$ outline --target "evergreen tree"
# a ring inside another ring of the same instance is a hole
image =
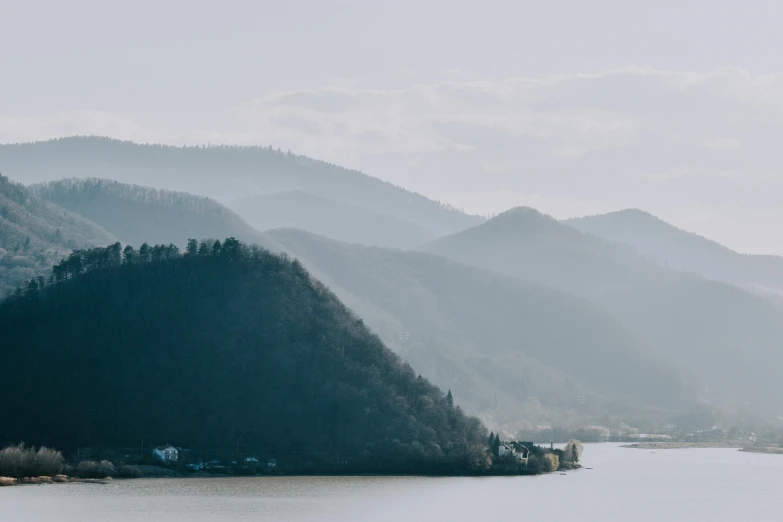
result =
[[[454,406],[453,396],[451,390],[449,389],[447,394],[446,399],[447,404],[450,408]]]
[[[123,263],[126,265],[130,265],[136,262],[136,253],[134,249],[131,245],[127,245],[123,251]]]
[[[139,262],[145,263],[150,261],[150,246],[145,242],[139,247],[138,254]]]
[[[187,249],[186,250],[188,255],[197,255],[198,251],[198,243],[196,239],[188,239],[187,245]]]

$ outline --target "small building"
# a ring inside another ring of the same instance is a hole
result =
[[[498,457],[511,456],[523,463],[527,464],[530,453],[529,447],[518,441],[502,442],[498,448]]]
[[[159,460],[163,462],[170,463],[174,463],[178,462],[179,456],[179,449],[169,444],[157,447],[152,450],[153,455]]]
[[[187,470],[191,471],[196,472],[206,469],[207,465],[206,463],[202,461],[197,461],[199,462],[190,463],[185,466]]]

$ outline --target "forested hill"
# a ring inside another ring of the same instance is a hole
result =
[[[224,242],[190,243],[184,255],[171,245],[119,252],[119,245],[74,254],[80,261],[66,261],[57,268],[53,283],[41,287],[34,283],[0,304],[3,398],[0,402],[0,440],[52,445],[65,449],[81,446],[137,446],[142,439],[231,454],[305,455],[312,466],[348,458],[352,469],[381,471],[466,469],[485,466],[487,431],[477,419],[466,417],[450,398],[404,364],[321,284],[312,279],[299,263],[229,239]]]
[[[224,237],[231,236],[247,242],[264,244],[264,236],[226,207],[211,199],[190,194],[121,183],[104,179],[89,178],[85,179],[67,179],[31,186],[30,190],[39,196],[99,224],[125,243],[138,244],[143,242],[183,244],[188,238]]]
[[[76,248],[108,244],[116,240],[112,235],[97,225],[81,217],[37,197],[24,187],[10,181],[0,174],[0,299],[24,281],[47,271],[48,267]]]
[[[301,190],[326,199],[367,209],[418,225],[436,236],[456,232],[481,222],[481,218],[468,215],[458,210],[360,172],[295,154],[274,150],[270,147],[177,147],[158,145],[145,145],[99,137],[71,137],[35,143],[0,145],[0,166],[12,177],[27,184],[51,181],[67,177],[95,177],[205,195],[226,202],[256,194],[267,194],[295,190]]]

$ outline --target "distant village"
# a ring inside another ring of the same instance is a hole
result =
[[[152,448],[151,454],[159,463],[169,467],[176,467],[192,473],[201,472],[212,474],[224,474],[240,472],[250,474],[273,473],[277,471],[277,458],[258,458],[254,456],[246,456],[238,460],[225,461],[218,459],[204,460],[200,458],[195,458],[193,452],[189,449],[178,447],[168,444]]]

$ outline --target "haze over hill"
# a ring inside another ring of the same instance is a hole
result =
[[[349,245],[295,230],[276,230],[268,233],[275,243],[300,260],[366,321],[389,345],[439,385],[453,389],[463,399],[468,410],[479,414],[492,425],[512,429],[544,423],[579,426],[590,420],[618,426],[624,419],[642,423],[654,418],[661,419],[696,400],[693,379],[677,368],[650,354],[649,348],[617,321],[591,303],[554,290],[457,263],[429,254]]]
[[[12,290],[31,278],[42,274],[53,264],[69,254],[73,249],[108,244],[116,240],[113,236],[104,229],[82,217],[37,197],[23,186],[9,181],[6,177],[0,175],[0,300]]]
[[[707,388],[705,399],[715,402],[727,402],[735,405],[751,403],[756,410],[777,415],[781,411],[777,396],[783,392],[783,386],[775,376],[783,360],[783,315],[771,302],[729,285],[705,280],[693,275],[666,269],[638,256],[631,247],[612,244],[558,222],[531,209],[514,209],[472,229],[436,241],[424,248],[429,251],[525,280],[553,287],[591,299],[620,320],[651,347],[656,354],[679,363],[700,378]]]
[[[10,177],[26,184],[54,181],[66,177],[95,177],[177,191],[184,191],[228,202],[255,194],[268,194],[296,190],[301,190],[332,201],[361,208],[414,224],[435,236],[455,232],[480,222],[481,218],[467,215],[455,209],[357,171],[302,156],[262,147],[177,147],[161,145],[145,145],[99,137],[71,137],[34,143],[0,145],[0,163]]]
[[[215,454],[274,454],[301,461],[301,470],[326,469],[350,456],[353,471],[480,470],[488,433],[477,419],[467,417],[438,389],[414,373],[326,289],[299,265],[255,248],[244,247],[231,237],[223,242],[191,243],[185,256],[167,247],[152,248],[157,257],[126,247],[122,260],[109,249],[81,253],[80,261],[69,259],[69,278],[0,302],[0,338],[15,350],[4,350],[0,376],[6,391],[0,406],[0,440],[22,440],[69,449],[91,445],[135,446],[144,438],[209,449]]]
[[[441,386],[453,388],[471,412],[476,412],[496,426],[531,426],[535,421],[577,424],[588,418],[616,425],[624,419],[641,419],[680,407],[680,396],[695,397],[695,393],[678,370],[646,355],[647,346],[591,303],[535,285],[530,285],[427,254],[350,245],[295,230],[276,230],[261,235],[216,202],[187,194],[149,189],[105,180],[66,180],[33,187],[41,194],[106,226],[126,242],[152,236],[156,242],[177,243],[181,236],[204,237],[219,231],[257,239],[268,247],[298,257],[396,351]]]
[[[613,242],[627,244],[635,248],[640,254],[668,267],[698,274],[708,278],[731,283],[760,292],[783,295],[783,258],[776,256],[767,256],[740,254],[716,242],[678,228],[646,212],[634,209],[568,220],[565,224]]]
[[[189,238],[225,237],[230,236],[253,243],[264,244],[265,240],[262,234],[250,226],[233,212],[214,200],[186,193],[156,189],[101,179],[68,179],[31,186],[30,190],[39,196],[101,225],[122,241],[131,244],[152,243],[169,243],[182,244]]]
[[[367,209],[330,200],[302,191],[298,190],[265,195],[253,196],[232,202],[230,207],[257,229],[263,231],[278,228],[296,228],[334,239],[359,244],[397,248],[415,247],[434,239],[434,235],[412,222],[403,220]]]

